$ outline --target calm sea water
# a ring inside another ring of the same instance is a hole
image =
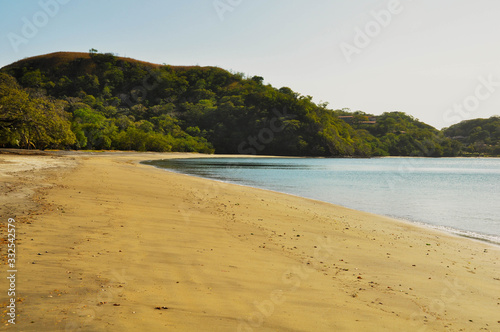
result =
[[[181,159],[146,162],[149,164],[182,173],[286,193],[319,200],[355,209],[374,213],[423,224],[441,229],[461,235],[490,241],[500,245],[500,159],[445,158],[441,159],[412,158],[349,159],[281,158],[202,158],[198,159]]]

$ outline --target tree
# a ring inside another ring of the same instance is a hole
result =
[[[264,78],[260,76],[254,76],[253,78],[252,76],[252,81],[256,82],[257,84],[262,85],[264,80]]]
[[[108,120],[105,116],[89,108],[82,108],[76,110],[73,115],[73,124],[72,128],[79,140],[79,147],[90,149],[109,149],[112,145],[112,140],[117,130],[117,128],[113,121]]]
[[[61,105],[55,103],[46,98],[33,98],[25,91],[19,88],[14,80],[0,73],[0,131],[5,145],[24,148],[37,148],[44,149],[50,147],[64,147],[75,143],[75,135],[71,132],[68,117]]]

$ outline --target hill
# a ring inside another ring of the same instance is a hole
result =
[[[500,116],[494,116],[487,119],[476,119],[463,121],[448,128],[443,129],[444,134],[448,137],[460,141],[463,145],[463,155],[500,155]]]
[[[30,148],[112,149],[150,151],[195,151],[207,153],[237,153],[300,156],[357,156],[361,157],[393,155],[410,156],[454,156],[460,153],[462,146],[460,142],[402,112],[385,113],[378,117],[363,113],[328,109],[326,104],[316,105],[310,96],[303,96],[286,87],[277,88],[263,84],[263,77],[250,77],[213,67],[159,65],[92,51],[88,53],[60,52],[24,59],[0,69],[0,146]]]

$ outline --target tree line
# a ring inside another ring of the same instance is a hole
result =
[[[385,113],[372,121],[373,115],[345,110],[330,110],[327,104],[315,104],[310,96],[303,96],[286,87],[278,88],[263,84],[264,78],[257,76],[251,77],[214,67],[184,67],[152,64],[92,51],[88,53],[57,53],[21,60],[0,70],[0,146],[25,148],[88,149],[155,151],[173,151],[234,154],[239,153],[297,156],[347,156],[362,157],[395,155],[402,156],[453,156],[478,153],[490,155],[498,154],[498,122],[489,120],[485,123],[440,131],[402,112]]]

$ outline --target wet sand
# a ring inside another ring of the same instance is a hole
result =
[[[56,155],[34,156],[0,155],[1,223],[5,239],[7,218],[15,218],[17,227],[16,326],[8,326],[6,314],[8,280],[2,276],[2,323],[7,330],[26,331],[400,331],[498,331],[500,327],[500,248],[493,245],[450,235],[383,217],[303,198],[182,175],[139,164],[143,160],[188,156],[180,154],[100,153],[61,153]],[[0,254],[5,261],[6,244],[3,240]],[[7,276],[7,268],[4,264],[2,275]]]

